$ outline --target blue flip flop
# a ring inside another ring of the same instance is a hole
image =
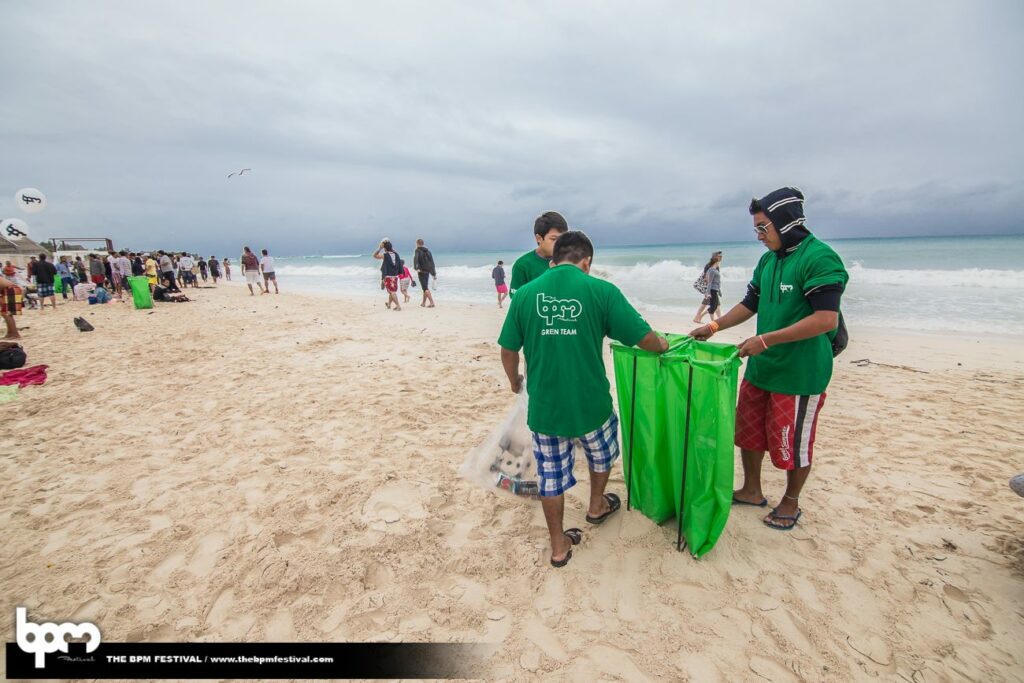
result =
[[[802,510],[798,509],[796,516],[787,516],[777,515],[776,512],[777,508],[773,508],[769,514],[770,520],[763,520],[765,525],[773,529],[785,531],[789,531],[795,528],[802,514]],[[772,523],[777,520],[780,521],[792,521],[792,525],[786,526]]]
[[[766,498],[762,499],[761,503],[754,503],[737,499],[734,494],[732,501],[732,505],[744,505],[758,507],[762,508],[767,506],[768,502]]]

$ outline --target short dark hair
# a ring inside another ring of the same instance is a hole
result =
[[[393,250],[393,246],[390,240],[383,240],[381,244],[381,247],[386,251],[391,251]]]
[[[268,250],[266,249],[262,249],[262,254],[264,255],[268,255]]]
[[[44,253],[40,253],[39,258],[42,261],[46,261],[46,254]]]
[[[552,259],[552,263],[557,264],[567,262],[577,264],[587,257],[592,259],[594,252],[593,244],[587,235],[581,231],[566,231],[557,240],[554,246]]]
[[[503,265],[503,260],[500,260],[496,263],[498,263],[498,265]]]
[[[751,201],[748,209],[751,216],[755,215],[758,213],[766,213],[760,202],[757,198],[753,198]]]
[[[551,230],[555,230],[561,233],[566,233],[569,229],[566,221],[563,216],[558,213],[553,211],[542,213],[535,221],[534,228],[534,234],[543,237],[547,235]]]

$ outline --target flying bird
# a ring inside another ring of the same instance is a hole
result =
[[[251,168],[244,168],[237,172],[230,173],[227,177],[230,178],[236,175],[240,176],[241,175],[248,171],[251,171]]]

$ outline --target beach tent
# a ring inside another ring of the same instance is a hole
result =
[[[25,268],[31,256],[37,256],[41,253],[50,253],[50,250],[45,248],[41,245],[26,237],[15,240],[8,239],[7,237],[0,235],[0,262],[4,263],[9,260],[16,266],[20,268]]]
[[[714,547],[727,522],[732,500],[735,416],[740,360],[735,346],[698,341],[690,337],[669,334],[669,350],[661,355],[614,343],[612,347],[627,485],[627,509],[635,507],[659,525],[673,517],[677,520],[677,550],[688,548],[694,557],[701,557]]]

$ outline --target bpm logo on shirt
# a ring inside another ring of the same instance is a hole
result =
[[[790,292],[794,289],[793,285],[786,284],[780,283],[780,291],[784,294]]]
[[[582,304],[577,299],[557,299],[546,295],[542,293],[538,293],[536,301],[537,311],[539,316],[545,319],[547,325],[551,326],[554,320],[562,320],[568,322],[575,322],[582,312]]]
[[[57,624],[50,622],[39,624],[27,621],[27,609],[19,606],[16,610],[16,641],[21,651],[35,655],[35,668],[43,668],[45,663],[45,655],[59,650],[65,653],[69,651],[69,646],[65,638],[69,635],[74,638],[81,638],[88,635],[89,639],[86,645],[86,652],[94,652],[101,643],[100,632],[94,624],[87,622],[76,624],[68,622]]]

